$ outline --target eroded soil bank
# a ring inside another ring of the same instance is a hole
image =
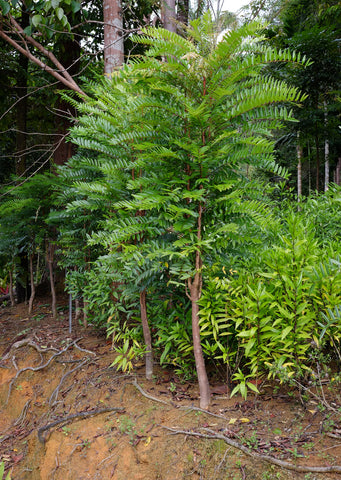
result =
[[[48,303],[38,302],[30,319],[25,305],[0,308],[0,457],[15,480],[80,480],[84,479],[147,480],[299,479],[316,480],[341,478],[341,472],[327,472],[341,464],[341,420],[338,408],[341,404],[339,388],[325,386],[326,400],[333,410],[319,408],[318,399],[312,397],[305,408],[288,392],[274,392],[273,386],[264,386],[258,400],[251,396],[247,401],[237,397],[229,398],[223,388],[214,388],[215,394],[209,412],[199,411],[198,388],[195,383],[183,383],[170,371],[157,370],[154,381],[145,381],[143,374],[143,365],[137,366],[134,376],[119,374],[110,365],[114,359],[110,341],[98,332],[76,326],[72,334],[68,333],[67,311],[63,313],[63,302],[60,303],[60,317],[57,322],[52,319]],[[293,470],[269,463],[272,458]],[[315,467],[326,471],[314,472]],[[300,467],[308,470],[299,473]]]

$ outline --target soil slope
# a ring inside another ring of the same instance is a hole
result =
[[[28,318],[26,306],[0,307],[0,459],[15,480],[73,480],[96,479],[131,480],[157,480],[295,479],[316,480],[341,478],[341,473],[329,471],[341,464],[341,422],[339,410],[340,392],[335,385],[332,390],[325,389],[326,400],[332,409],[319,408],[318,399],[312,397],[304,408],[289,392],[274,392],[273,387],[265,386],[257,399],[251,397],[246,401],[237,397],[229,398],[223,386],[214,386],[214,398],[208,413],[198,409],[198,386],[194,383],[183,383],[171,371],[157,370],[154,381],[145,381],[143,374],[143,365],[137,365],[133,376],[120,373],[110,366],[115,357],[105,336],[89,328],[74,327],[72,334],[68,332],[67,314],[61,301],[59,307],[60,317],[56,322],[52,319],[49,305],[41,300],[36,305],[33,315]],[[270,462],[279,461],[285,468]]]

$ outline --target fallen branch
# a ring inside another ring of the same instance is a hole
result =
[[[38,429],[38,438],[41,443],[45,444],[48,439],[44,434],[44,432],[47,432],[52,428],[58,425],[63,424],[67,424],[76,419],[81,419],[108,412],[112,412],[125,413],[125,408],[109,407],[105,407],[107,408],[95,409],[90,411],[80,412],[62,418],[44,426]]]
[[[179,434],[217,440],[217,439],[222,440],[229,445],[241,451],[252,458],[258,459],[280,467],[289,470],[306,473],[312,472],[313,473],[337,473],[341,474],[341,466],[335,465],[326,467],[295,465],[289,462],[278,459],[272,456],[255,452],[234,440],[220,433],[214,432],[213,430],[206,428],[202,428],[206,433],[195,432],[177,429],[160,425],[160,427],[169,431],[174,435]]]

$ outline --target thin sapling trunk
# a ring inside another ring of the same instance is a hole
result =
[[[35,285],[34,276],[33,259],[33,255],[32,252],[29,256],[29,266],[30,274],[31,292],[29,302],[28,314],[31,315],[33,307],[33,304],[35,296]]]
[[[47,249],[47,261],[49,273],[50,280],[50,284],[52,303],[52,310],[53,318],[56,319],[57,317],[57,309],[56,294],[54,278],[53,270],[54,250],[53,246],[49,243],[48,242]]]
[[[151,334],[147,315],[146,292],[144,289],[140,294],[140,300],[141,318],[143,330],[144,340],[146,348],[145,358],[146,372],[146,377],[148,380],[152,379],[153,371],[153,362],[152,341]]]
[[[12,267],[9,272],[9,277],[10,281],[9,288],[9,292],[11,304],[12,308],[15,304],[14,294],[13,287],[13,267]]]

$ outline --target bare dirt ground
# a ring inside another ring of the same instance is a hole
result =
[[[262,388],[262,394],[256,399],[252,396],[246,401],[239,397],[229,398],[224,389],[214,388],[215,394],[208,413],[198,409],[198,386],[194,383],[183,383],[170,371],[157,370],[154,381],[145,381],[143,374],[143,365],[138,365],[133,375],[124,375],[109,367],[114,359],[110,341],[90,327],[86,329],[76,326],[69,335],[67,313],[61,300],[59,321],[52,320],[49,306],[45,300],[37,302],[32,316],[28,318],[26,305],[0,308],[0,459],[11,472],[13,480],[80,480],[84,479],[143,480],[214,480],[241,479],[258,480],[283,479],[316,480],[341,478],[341,443],[340,392],[337,387],[325,388],[326,400],[334,410],[318,408],[318,400],[312,398],[304,408],[290,392],[274,392],[274,387]]]

